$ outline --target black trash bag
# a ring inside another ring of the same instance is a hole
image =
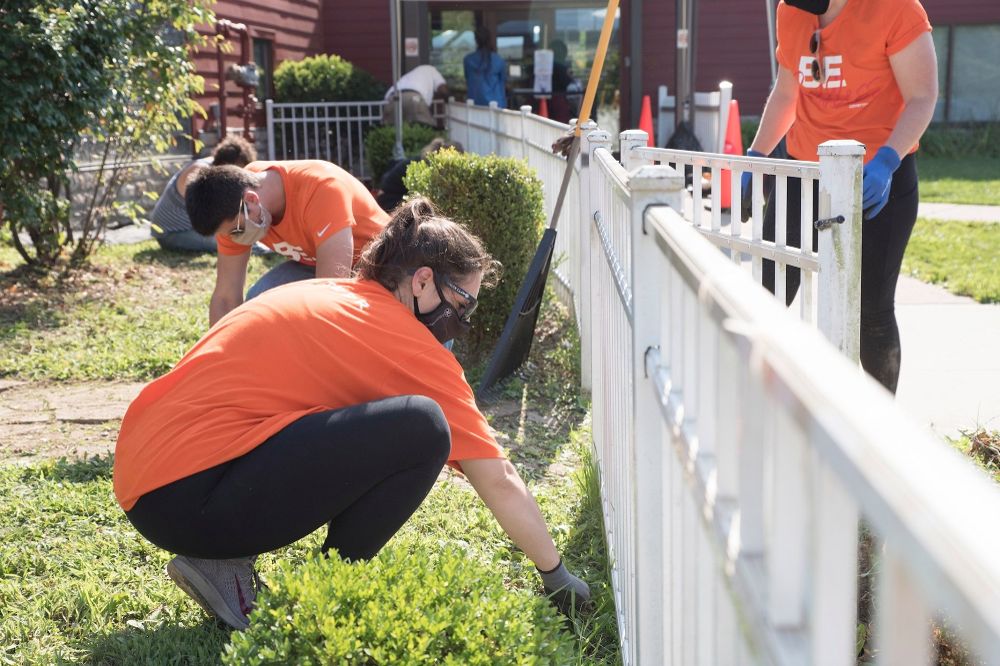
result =
[[[667,141],[665,148],[679,150],[698,152],[702,152],[702,147],[691,126],[686,122],[681,122],[677,127],[674,133]],[[691,187],[693,183],[693,169],[686,165],[684,169],[685,183],[685,187]]]

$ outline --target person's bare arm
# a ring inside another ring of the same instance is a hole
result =
[[[200,169],[205,168],[205,165],[198,162],[193,162],[183,169],[181,173],[178,176],[176,183],[176,187],[181,197],[185,197],[186,191],[187,183]]]
[[[779,67],[777,79],[774,87],[768,97],[756,135],[750,148],[765,155],[769,155],[788,131],[794,122],[798,92],[797,74],[783,67]]]
[[[238,255],[231,255],[217,254],[217,271],[216,284],[210,302],[209,323],[211,327],[227,313],[243,303],[243,295],[250,252],[249,247],[246,253]]]
[[[906,156],[917,143],[933,117],[938,95],[937,63],[933,40],[930,33],[924,33],[900,51],[889,58],[895,79],[900,90],[905,105],[886,144],[902,157]]]
[[[317,249],[316,278],[324,278],[350,277],[354,250],[352,227],[346,227],[328,238]]]
[[[502,528],[519,548],[529,557],[538,569],[545,571],[552,569],[559,564],[560,558],[536,501],[511,463],[504,459],[473,459],[461,461],[462,470],[477,493],[494,515]]]

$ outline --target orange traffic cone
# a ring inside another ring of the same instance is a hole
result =
[[[646,94],[643,98],[638,128],[647,133],[648,138],[647,147],[655,147],[655,142],[654,138],[650,96]]]
[[[737,99],[731,99],[730,104],[723,154],[743,155],[743,148],[740,124],[740,115]],[[721,170],[721,208],[730,209],[732,204],[731,199],[731,170]]]
[[[548,109],[547,98],[541,97],[540,99],[538,115],[545,118],[549,118],[549,113]]]

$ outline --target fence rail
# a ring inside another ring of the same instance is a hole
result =
[[[932,664],[931,618],[943,618],[986,664],[1000,664],[1000,529],[1000,493],[970,464],[905,418],[885,390],[858,370],[856,359],[860,239],[860,146],[848,142],[823,146],[819,163],[797,163],[645,148],[644,134],[622,133],[622,165],[610,153],[611,136],[590,127],[573,180],[578,201],[568,203],[559,226],[560,292],[574,306],[580,329],[583,379],[592,390],[593,435],[624,664],[855,664],[858,526],[863,519],[878,539],[875,641],[880,664]],[[450,106],[451,135],[474,150],[523,157],[538,167],[550,205],[562,176],[559,157],[543,154],[542,146],[567,129],[522,112]],[[775,176],[780,195],[791,177],[819,182],[820,215],[843,214],[847,222],[819,234],[819,246],[798,250],[762,240],[763,175]],[[800,268],[818,282],[818,316],[797,316],[756,284],[765,258]],[[724,230],[720,183],[723,169],[732,170],[731,199],[738,203],[739,171],[754,172],[754,220],[749,230]],[[712,193],[706,220],[698,210],[702,201],[685,190],[684,166],[711,171]]]
[[[370,129],[381,125],[383,108],[387,102],[380,100],[352,102],[296,103],[278,103],[268,99],[265,104],[269,160],[319,159],[334,162],[362,180],[371,178],[364,139]],[[432,116],[442,122],[446,119],[445,104],[436,100],[432,105]]]

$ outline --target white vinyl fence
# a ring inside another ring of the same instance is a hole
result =
[[[384,100],[352,102],[296,103],[277,103],[272,100],[265,100],[269,160],[321,159],[337,164],[361,180],[371,178],[371,170],[367,160],[364,138],[368,130],[381,125]],[[436,119],[445,119],[445,107],[443,102],[436,100],[432,107],[432,113]]]
[[[1000,664],[1000,543],[998,491],[969,463],[904,417],[886,392],[810,325],[754,283],[753,274],[718,250],[709,224],[696,226],[679,211],[685,195],[683,175],[667,164],[641,164],[629,170],[612,157],[608,134],[594,130],[585,145],[589,158],[579,173],[579,214],[561,219],[560,235],[575,227],[577,243],[563,246],[580,268],[565,275],[581,323],[582,363],[591,367],[593,432],[624,664],[855,664],[858,522],[862,517],[879,539],[874,639],[880,664],[932,664],[931,619],[942,617],[985,663]],[[820,163],[819,180],[850,165],[851,185],[846,192],[820,184],[832,213],[859,219],[857,157],[847,154]],[[838,253],[853,248],[852,218],[824,232]],[[817,280],[836,282],[843,263],[817,261]],[[722,156],[731,168],[771,169],[771,163]],[[481,141],[452,124],[454,139]]]

